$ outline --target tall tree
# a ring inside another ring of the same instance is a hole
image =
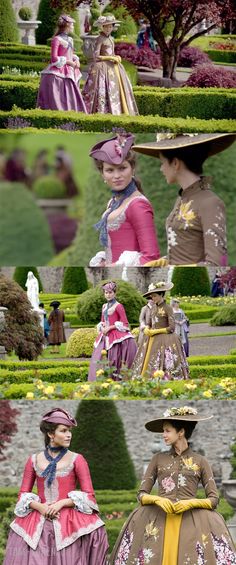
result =
[[[153,36],[160,48],[162,58],[163,72],[163,77],[175,78],[175,74],[178,57],[181,49],[189,44],[196,38],[205,34],[217,26],[221,26],[230,19],[235,22],[236,16],[235,0],[194,0],[123,0],[122,5],[126,7],[133,16],[137,19],[143,16],[149,20],[151,25]],[[82,4],[82,0],[50,0],[54,7],[61,5],[73,6]],[[120,0],[112,0],[110,5],[115,7],[120,5]],[[170,30],[170,36],[166,36],[166,29],[167,25]]]
[[[0,3],[0,42],[19,42],[19,34],[17,26],[16,18],[14,10],[12,4],[11,0],[5,0]]]

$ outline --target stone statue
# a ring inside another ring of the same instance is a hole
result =
[[[29,271],[27,277],[26,283],[25,285],[27,289],[27,297],[31,304],[33,309],[37,311],[39,310],[39,285],[38,280],[35,276],[32,271]]]

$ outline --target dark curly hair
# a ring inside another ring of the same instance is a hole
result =
[[[164,150],[160,152],[170,163],[176,158],[184,162],[187,168],[192,172],[201,176],[203,172],[203,163],[207,158],[209,153],[209,149],[208,144],[202,144],[198,146],[192,146],[168,150]]]
[[[167,418],[167,421],[171,423],[171,424],[176,430],[177,431],[181,431],[179,430],[184,429],[185,433],[185,438],[188,440],[191,436],[196,426],[197,422],[186,421],[180,420],[168,420]]]
[[[49,433],[53,433],[60,424],[57,424],[44,421],[41,421],[40,425],[40,429],[44,436],[45,447],[47,447],[48,446],[50,442],[50,438],[48,434]]]

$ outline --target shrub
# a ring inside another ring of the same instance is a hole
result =
[[[94,400],[92,401],[81,401],[76,414],[76,418],[79,424],[77,428],[74,428],[71,449],[82,454],[87,460],[90,470],[94,487],[96,489],[104,489],[108,488],[112,490],[130,489],[135,487],[136,481],[134,467],[126,446],[123,423],[118,413],[114,402],[107,400]]]
[[[94,288],[88,290],[81,295],[78,299],[77,306],[78,316],[81,321],[86,321],[86,323],[98,323],[101,318],[101,314],[102,306],[105,301],[101,286],[107,281],[102,281],[99,285]],[[117,283],[117,300],[122,303],[125,309],[128,320],[130,324],[137,323],[141,308],[146,302],[138,290],[130,283],[119,280]]]
[[[88,289],[88,283],[84,267],[69,267],[65,269],[63,276],[62,293],[69,294],[80,294]]]
[[[39,286],[39,292],[43,291],[42,283],[40,277],[37,267],[28,266],[28,267],[19,266],[15,268],[13,279],[16,282],[20,285],[22,289],[26,291],[26,288],[25,284],[27,279],[28,271],[32,271],[35,276],[38,280]]]
[[[53,248],[48,225],[43,213],[36,204],[32,195],[24,185],[19,183],[2,182],[0,186],[0,209],[5,211],[0,216],[0,264],[5,265],[25,265],[29,264],[44,265],[50,260],[53,254]]]
[[[232,444],[231,448],[232,454],[233,454],[230,460],[231,466],[232,464],[232,469],[230,477],[230,479],[236,479],[236,441]]]
[[[178,60],[178,66],[183,67],[194,67],[197,65],[205,64],[206,63],[210,64],[210,60],[207,54],[197,47],[187,46],[181,50]]]
[[[223,68],[219,68],[210,64],[205,64],[196,67],[186,82],[187,86],[207,88],[206,87],[236,88],[236,75],[233,71],[227,70]]]
[[[5,0],[0,3],[0,41],[7,42],[17,42],[19,39],[19,35],[14,11],[11,0]]]
[[[231,325],[236,325],[236,309],[235,305],[230,306],[229,304],[229,306],[225,306],[223,307],[215,313],[213,317],[211,318],[210,323],[212,326]]]
[[[58,254],[60,252],[69,246],[73,240],[76,234],[77,228],[77,221],[73,218],[71,218],[65,214],[58,213],[48,215],[48,221],[50,228],[52,238],[54,243],[55,250]]]
[[[195,296],[199,295],[204,296],[210,296],[210,281],[208,271],[206,267],[174,267],[172,278],[172,282],[174,283],[174,287],[171,291],[171,295],[186,296],[186,291],[189,296]]]
[[[56,177],[52,175],[46,175],[38,178],[34,183],[32,188],[34,193],[38,198],[47,199],[60,199],[66,197],[66,188],[64,184],[61,180]]]
[[[71,334],[67,343],[66,350],[66,357],[91,357],[93,350],[94,342],[97,336],[97,332],[96,329],[90,328],[81,328],[76,330]]]
[[[9,308],[5,315],[6,321],[5,329],[1,333],[1,344],[5,346],[8,353],[14,350],[19,359],[35,359],[42,352],[43,338],[43,334],[37,314],[32,311],[32,307],[27,298],[26,294],[16,282],[8,279],[0,274],[0,287],[1,305]],[[35,244],[36,238],[33,239]]]
[[[230,64],[235,64],[236,62],[236,53],[235,51],[215,49],[209,49],[205,51],[207,55],[208,55],[210,59],[216,62],[226,63]]]
[[[4,449],[6,443],[11,443],[11,436],[15,434],[17,430],[17,426],[15,420],[16,415],[20,413],[18,410],[11,408],[10,402],[6,400],[1,400],[0,424],[0,460],[5,459],[2,453]]]
[[[67,367],[61,366],[53,368],[41,369],[27,369],[19,370],[15,372],[11,371],[8,372],[3,370],[0,373],[0,383],[2,384],[6,382],[9,384],[21,384],[33,383],[35,379],[39,379],[45,383],[74,383],[83,381],[87,381],[88,375],[88,366],[81,366],[83,365],[75,367]],[[34,387],[35,390],[35,384]]]
[[[32,12],[30,8],[26,6],[22,6],[24,7],[21,7],[18,13],[19,17],[24,21],[28,21],[31,20],[32,16]]]
[[[40,0],[38,8],[37,19],[42,22],[36,30],[36,43],[43,45],[47,44],[47,40],[52,37],[55,31],[57,21],[61,11],[60,9],[55,9],[51,7],[50,0]]]
[[[151,68],[159,68],[161,64],[160,55],[154,52],[149,48],[138,48],[136,45],[124,42],[120,42],[115,44],[115,53],[125,59],[137,66],[143,66]]]

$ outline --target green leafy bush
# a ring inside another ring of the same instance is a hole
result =
[[[232,464],[232,469],[230,477],[230,479],[236,479],[236,441],[232,444],[231,448],[232,456],[230,460],[231,466]]]
[[[120,5],[119,7],[111,9],[111,8],[110,4],[103,12],[104,16],[107,13],[113,13],[116,18],[116,19],[121,21],[121,23],[118,28],[115,32],[115,38],[119,38],[122,36],[136,36],[137,32],[137,25],[135,21],[128,11],[125,6]]]
[[[38,208],[32,195],[24,185],[19,183],[2,182],[0,186],[0,209],[5,212],[0,214],[0,264],[5,265],[25,265],[29,264],[44,265],[49,261],[53,254],[53,249],[48,224],[42,211]]]
[[[20,103],[22,108],[26,109],[35,108],[36,104],[38,89],[38,84],[34,82],[32,84],[25,81],[17,81],[16,76],[14,81],[0,81],[0,96],[1,100],[0,104],[2,110],[11,110],[15,104]]]
[[[231,355],[216,355],[204,356],[206,355],[200,356],[193,356],[188,358],[188,363],[190,366],[193,365],[197,366],[204,365],[219,365],[232,364],[236,363],[236,358],[234,355],[230,354]]]
[[[49,360],[45,359],[41,361],[6,361],[0,360],[0,369],[16,372],[20,370],[21,371],[28,370],[26,369],[37,370],[54,369],[58,368],[62,370],[66,368],[71,368],[84,369],[88,370],[89,365],[89,361],[77,361],[61,360],[59,359],[55,361],[53,360]]]
[[[87,381],[88,373],[88,367],[84,366],[76,367],[59,367],[54,368],[40,369],[26,369],[15,371],[17,372],[12,371],[0,370],[0,383],[2,384],[5,382],[10,383],[8,384],[32,383],[35,378],[39,379],[47,383],[56,383],[65,382],[71,383],[78,382]]]
[[[118,413],[115,404],[111,401],[95,400],[93,401],[81,401],[76,414],[76,418],[78,422],[78,427],[73,429],[73,437],[71,447],[73,451],[81,453],[86,459],[89,465],[93,483],[95,489],[104,489],[108,488],[112,490],[130,489],[135,487],[136,481],[134,467],[126,446],[123,423]]]
[[[4,0],[0,5],[0,41],[9,42],[17,42],[19,39],[19,34],[14,10],[12,4],[11,0]]]
[[[19,17],[24,21],[28,21],[31,20],[32,16],[32,12],[30,8],[26,6],[22,6],[24,7],[21,7],[18,13]]]
[[[42,22],[36,30],[36,43],[43,45],[47,44],[47,40],[53,36],[55,32],[57,21],[61,11],[60,9],[55,9],[51,7],[50,0],[40,0],[38,7],[37,20]]]
[[[210,281],[208,271],[206,267],[175,267],[173,271],[172,277],[172,281],[174,285],[173,289],[171,291],[171,295],[174,296],[174,295],[185,296],[187,290],[188,296],[194,296],[199,295],[206,296],[210,296]]]
[[[26,290],[26,286],[25,285],[27,279],[28,271],[32,271],[34,275],[37,279],[39,284],[39,292],[43,291],[42,283],[40,277],[37,267],[28,266],[28,267],[19,266],[15,268],[13,279],[24,289],[22,290]]]
[[[60,199],[66,197],[66,187],[62,181],[53,175],[46,175],[38,178],[33,184],[32,190],[38,198],[45,199]]]
[[[81,328],[74,331],[70,336],[67,343],[66,350],[66,357],[91,357],[95,340],[97,336],[97,332],[96,329],[90,328]]]
[[[228,63],[235,64],[236,62],[236,52],[234,51],[226,50],[208,49],[204,49],[205,53],[210,57],[210,59],[216,62]]]
[[[0,58],[0,73],[3,73],[6,66],[12,68],[16,68],[20,70],[22,72],[27,72],[31,71],[38,72],[38,73],[42,71],[45,66],[45,63],[37,61],[26,60],[26,62],[22,57],[22,60],[16,57],[15,59],[11,59],[11,58],[6,59],[4,55],[3,54]]]
[[[213,317],[211,318],[210,323],[213,326],[232,325],[236,325],[236,309],[234,305],[230,306],[225,306],[223,307],[215,313]]]
[[[99,285],[94,288],[90,289],[85,292],[78,298],[77,307],[78,315],[80,320],[96,324],[100,321],[101,317],[102,306],[105,302],[104,295],[101,288],[106,281],[102,281]],[[129,323],[137,323],[141,308],[146,302],[139,291],[130,283],[119,280],[117,282],[117,300],[123,304]]]
[[[69,294],[80,294],[88,289],[88,283],[84,267],[68,267],[64,270],[62,288],[62,293]]]

